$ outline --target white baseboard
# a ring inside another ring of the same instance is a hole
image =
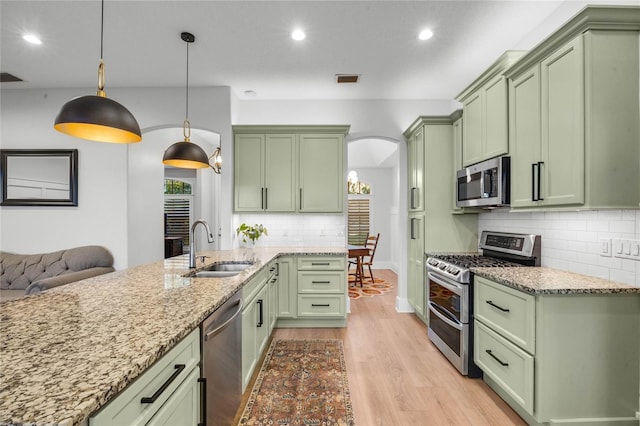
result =
[[[415,312],[413,308],[410,304],[407,298],[404,298],[396,297],[396,311],[402,313],[413,313]]]

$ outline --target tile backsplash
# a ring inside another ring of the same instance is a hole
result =
[[[235,230],[241,223],[265,225],[269,235],[261,238],[255,246],[272,247],[288,246],[299,247],[346,247],[346,216],[342,214],[338,215],[288,214],[236,214],[234,218],[234,246],[238,246],[239,242],[235,234]]]
[[[640,261],[600,256],[602,246],[601,239],[619,239],[640,240],[640,210],[635,210],[610,210],[563,212],[533,212],[529,213],[507,212],[497,210],[479,215],[479,231],[486,230],[538,234],[542,236],[542,266],[546,266],[633,285],[640,287]]]

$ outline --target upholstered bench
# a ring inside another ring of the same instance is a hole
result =
[[[0,252],[0,302],[39,292],[73,282],[114,271],[112,254],[105,248],[100,246],[84,246],[42,254],[17,254],[5,252]]]

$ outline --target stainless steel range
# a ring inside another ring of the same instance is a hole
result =
[[[428,337],[461,373],[470,377],[481,377],[481,370],[473,363],[473,278],[472,267],[511,267],[540,266],[540,235],[535,235],[483,231],[480,237],[478,254],[445,254],[428,257],[426,262],[427,276],[426,280],[429,322]]]

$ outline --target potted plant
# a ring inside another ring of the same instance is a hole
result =
[[[259,238],[263,235],[268,235],[267,228],[260,224],[256,224],[252,226],[243,223],[236,229],[236,233],[241,239],[242,243],[250,247],[252,247]]]

